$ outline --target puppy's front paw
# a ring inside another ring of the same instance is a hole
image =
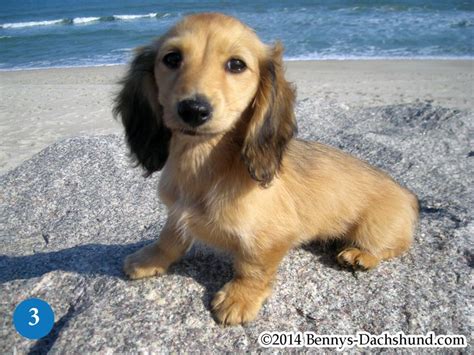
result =
[[[158,252],[150,245],[143,248],[134,253],[127,256],[124,262],[123,270],[127,276],[131,279],[137,279],[159,275],[163,274],[167,271],[162,262],[160,262],[160,256]]]
[[[269,288],[263,291],[257,291],[231,280],[215,295],[211,305],[215,316],[218,322],[227,325],[245,324],[255,319],[264,301],[270,295],[271,291]]]
[[[338,254],[337,259],[339,263],[343,266],[350,266],[356,269],[360,269],[365,270],[371,269],[377,266],[380,260],[376,257],[366,252],[356,248],[347,248]]]

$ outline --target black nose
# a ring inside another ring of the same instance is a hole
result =
[[[212,108],[206,98],[199,95],[192,99],[186,99],[179,102],[177,106],[177,110],[179,115],[183,120],[185,122],[191,126],[196,127],[201,125],[211,118],[212,112]]]

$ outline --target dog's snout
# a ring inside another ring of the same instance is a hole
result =
[[[178,103],[177,110],[179,115],[183,121],[193,127],[199,126],[203,124],[211,118],[212,112],[212,108],[210,104],[206,98],[202,96],[196,96],[195,98],[182,100]]]

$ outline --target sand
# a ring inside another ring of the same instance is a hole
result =
[[[0,173],[4,173],[20,164],[41,150],[60,139],[77,135],[119,133],[122,127],[112,118],[111,110],[113,98],[118,89],[117,83],[125,70],[124,66],[76,68],[0,72],[0,133],[2,137],[0,144]],[[474,69],[474,60],[416,60],[410,61],[390,60],[374,61],[304,61],[287,63],[287,78],[297,84],[299,100],[317,97],[337,102],[348,108],[368,107],[429,100],[434,104],[449,108],[473,109]]]

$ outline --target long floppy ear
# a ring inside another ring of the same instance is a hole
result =
[[[278,172],[281,166],[282,157],[288,143],[297,131],[297,127],[293,109],[295,98],[295,90],[291,84],[285,80],[282,60],[283,46],[279,42],[270,51],[269,55],[260,64],[260,81],[254,101],[249,110],[250,116],[243,145],[242,157],[252,178],[257,181],[263,187],[267,187]]]
[[[139,48],[128,72],[121,82],[122,88],[115,100],[115,105],[113,111],[115,117],[120,116],[125,129],[127,142],[134,160],[146,170],[146,176],[162,169],[167,159],[171,132],[163,123],[162,114],[162,108],[158,101],[158,90],[154,76],[154,66],[158,48],[151,46]]]

